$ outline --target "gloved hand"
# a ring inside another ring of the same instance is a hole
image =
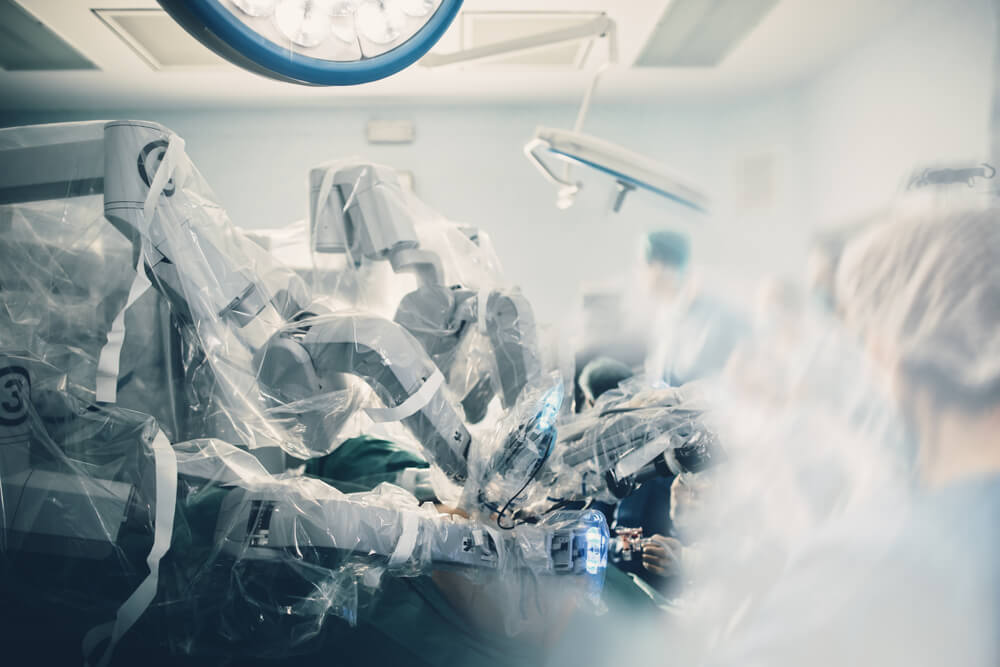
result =
[[[645,569],[659,576],[675,576],[679,574],[682,566],[682,545],[678,540],[660,535],[654,535],[642,540],[642,564]]]

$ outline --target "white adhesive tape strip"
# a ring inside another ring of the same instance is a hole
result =
[[[113,623],[108,623],[95,627],[84,637],[83,646],[84,657],[89,656],[102,641],[108,639],[109,643],[97,665],[103,667],[107,665],[118,642],[143,614],[155,597],[158,586],[159,563],[170,547],[175,510],[177,483],[177,461],[170,442],[162,432],[157,433],[152,444],[155,467],[156,486],[154,540],[146,561],[150,572],[132,594],[119,608]]]
[[[117,402],[117,386],[120,367],[120,360],[125,338],[125,312],[152,286],[143,268],[146,254],[146,233],[155,213],[160,197],[180,163],[179,157],[183,154],[184,140],[174,134],[169,140],[167,148],[151,184],[143,207],[145,228],[135,269],[136,274],[129,291],[126,302],[114,319],[105,344],[99,352],[96,383],[96,397],[98,402],[113,403]]]
[[[372,420],[377,423],[383,423],[399,421],[413,415],[426,406],[444,383],[444,379],[439,370],[435,370],[419,389],[400,405],[389,408],[366,408],[365,411]]]
[[[402,530],[395,549],[389,559],[388,564],[391,567],[397,567],[403,564],[409,559],[413,552],[416,545],[420,523],[418,514],[413,511],[402,511],[400,515],[402,523]]]

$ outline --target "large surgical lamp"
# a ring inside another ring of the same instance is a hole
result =
[[[567,130],[544,127],[537,128],[535,135],[524,147],[524,153],[545,179],[558,187],[557,206],[561,209],[570,208],[582,184],[572,178],[572,166],[577,165],[587,167],[613,178],[618,188],[618,193],[613,205],[613,212],[619,212],[628,193],[637,190],[644,190],[699,213],[707,213],[710,201],[702,191],[648,157],[616,144],[584,133],[582,129],[600,78],[607,68],[606,64],[596,72],[586,92],[573,129]],[[596,37],[608,37],[612,40],[611,61],[615,60],[617,53],[614,44],[614,28],[613,23],[607,31],[600,33]]]
[[[581,184],[573,178],[572,166],[583,166],[613,178],[618,188],[618,194],[613,206],[615,213],[620,210],[627,194],[635,190],[645,190],[686,208],[701,213],[707,212],[710,200],[702,191],[649,158],[619,145],[584,133],[582,128],[600,77],[608,66],[604,65],[596,72],[587,90],[573,130],[540,127],[524,149],[525,154],[546,180],[558,188],[557,206],[564,209],[572,205]],[[617,39],[615,22],[604,13],[590,20],[571,27],[535,34],[446,54],[430,54],[420,62],[425,67],[446,67],[475,61],[490,60],[540,48],[584,40],[607,39],[609,64],[617,61]]]
[[[157,0],[167,13],[203,44],[237,66],[277,80],[320,86],[362,84],[387,77],[413,64],[433,47],[453,21],[463,0]]]

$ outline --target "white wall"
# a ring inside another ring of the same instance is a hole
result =
[[[998,73],[993,69],[997,36],[995,0],[919,0],[900,21],[815,79],[806,92],[806,101],[809,124],[810,204],[820,222],[836,224],[881,208],[903,187],[913,169],[941,163],[975,164],[989,158],[991,103]]]

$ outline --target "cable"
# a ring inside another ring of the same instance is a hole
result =
[[[543,455],[536,463],[525,481],[515,494],[508,499],[499,512],[496,521],[498,527],[503,530],[513,530],[519,523],[515,521],[508,526],[505,526],[502,521],[508,509],[514,502],[525,490],[534,479],[551,454],[555,438],[549,433],[547,446]]]

